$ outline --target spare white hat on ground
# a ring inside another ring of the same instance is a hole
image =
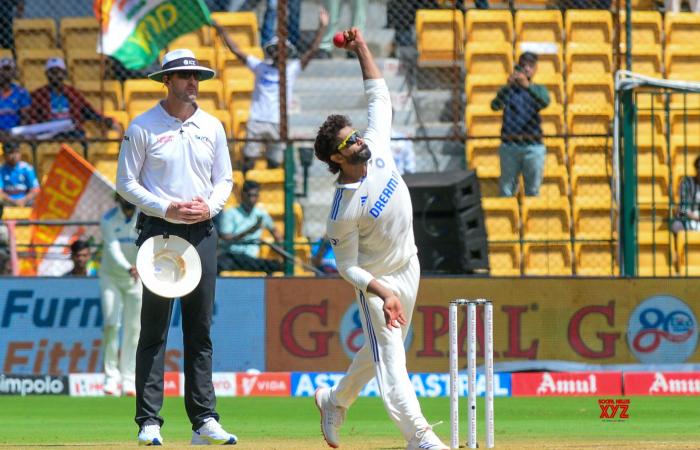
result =
[[[162,76],[170,72],[175,72],[184,70],[200,72],[199,80],[207,80],[213,78],[216,73],[214,70],[200,65],[192,51],[187,49],[177,49],[167,53],[163,58],[162,63],[161,70],[155,72],[148,75],[149,78],[155,81],[162,82]]]
[[[59,68],[65,71],[66,67],[65,63],[63,59],[59,57],[52,57],[47,60],[45,67],[46,72],[47,71],[53,68]]]
[[[195,247],[181,237],[173,235],[166,236],[158,235],[148,238],[140,247],[137,254],[136,266],[138,273],[144,285],[152,292],[162,297],[171,298],[176,298],[184,296],[192,292],[199,283],[202,272],[201,262]]]

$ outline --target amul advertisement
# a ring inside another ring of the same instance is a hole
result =
[[[673,364],[700,361],[698,346],[698,318],[700,314],[698,281],[690,279],[482,279],[428,278],[422,280],[410,330],[406,342],[408,370],[420,372],[446,372],[448,368],[448,307],[450,300],[460,298],[486,298],[494,301],[494,362],[553,360],[597,364],[637,363],[644,364]],[[364,342],[354,291],[348,283],[340,279],[311,279],[283,280],[267,280],[266,288],[268,336],[267,340],[266,371],[344,371]],[[461,362],[466,365],[466,310],[459,314],[458,338]],[[483,354],[483,314],[481,310],[477,326],[477,351],[480,361]]]

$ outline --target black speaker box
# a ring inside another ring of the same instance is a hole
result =
[[[488,272],[488,254],[487,239],[478,181],[475,172],[460,170],[443,172],[410,174],[403,175],[409,189],[413,206],[414,221],[413,225],[418,254],[423,272],[430,273],[468,274]]]

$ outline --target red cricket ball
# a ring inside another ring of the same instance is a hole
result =
[[[345,44],[345,38],[343,33],[342,32],[338,32],[334,35],[333,40],[333,42],[336,48],[343,48]]]

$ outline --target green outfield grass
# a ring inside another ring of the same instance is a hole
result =
[[[495,403],[497,448],[661,448],[700,448],[700,399],[696,397],[632,397],[627,421],[611,422],[600,420],[597,397],[554,398],[497,398]],[[129,398],[0,397],[0,446],[61,445],[69,447],[96,444],[100,447],[114,447],[135,446],[137,428],[133,422],[134,400]],[[310,398],[220,398],[218,404],[223,426],[240,437],[238,448],[320,449],[327,448],[320,435],[317,411]],[[362,449],[405,448],[405,443],[386,415],[380,400],[375,398],[360,398],[351,409],[342,431],[342,448]],[[166,398],[163,414],[166,420],[162,433],[167,446],[186,445],[191,433],[182,398]],[[449,444],[449,404],[447,398],[420,399],[425,415],[432,422],[445,421],[434,429]],[[463,420],[461,426],[462,446],[466,437],[466,404],[462,401]],[[483,439],[483,421],[480,415],[479,440]],[[479,411],[484,411],[480,402]]]

